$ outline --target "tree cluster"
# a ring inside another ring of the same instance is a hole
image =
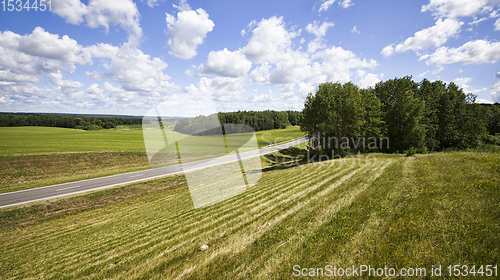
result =
[[[419,83],[413,81],[411,77],[407,76],[377,83],[373,88],[362,89],[351,83],[321,83],[315,94],[310,93],[306,99],[300,123],[301,130],[308,133],[315,142],[315,148],[324,152],[329,152],[340,148],[349,151],[366,149],[366,145],[359,145],[360,140],[372,139],[372,148],[384,152],[423,152],[453,148],[461,149],[476,147],[487,139],[488,131],[495,134],[500,116],[497,106],[485,109],[479,104],[475,104],[475,95],[467,94],[454,83],[446,84],[440,81],[431,82],[425,79]],[[490,113],[487,118],[483,113],[486,109]],[[381,143],[382,139],[387,139],[387,144]],[[339,141],[345,146],[339,147]]]
[[[228,134],[255,131],[277,129],[285,128],[289,125],[298,125],[300,118],[300,112],[294,111],[275,111],[268,110],[264,111],[251,111],[223,112],[207,116],[199,116],[195,118],[184,119],[180,119],[175,126],[174,130],[181,133],[193,135],[210,135],[224,133]],[[230,125],[231,124],[242,124],[247,126],[242,126]],[[219,123],[222,127],[222,131],[219,125]]]
[[[138,118],[123,118],[101,117],[74,116],[60,115],[32,114],[0,114],[0,127],[36,126],[55,127],[69,128],[89,130],[97,130],[114,128],[119,125],[127,125],[142,124],[142,119]]]

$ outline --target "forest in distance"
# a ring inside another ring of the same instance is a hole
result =
[[[386,138],[390,139],[390,146],[381,152],[400,152],[411,151],[421,153],[451,148],[456,149],[474,148],[482,144],[500,145],[500,104],[479,104],[475,102],[475,95],[465,92],[454,83],[447,84],[441,81],[430,81],[425,79],[418,83],[414,81],[410,75],[377,83],[374,87],[360,88],[350,82],[343,84],[330,82],[320,84],[316,92],[308,95],[305,100],[303,111],[275,111],[271,110],[256,111],[221,112],[208,116],[200,116],[193,118],[172,118],[162,117],[163,122],[175,123],[174,131],[191,135],[206,135],[239,133],[286,128],[290,125],[299,127],[311,136],[322,132],[322,137],[349,138],[367,137]],[[148,121],[138,117],[86,116],[79,115],[45,114],[0,113],[0,127],[34,126],[58,127],[89,130],[111,129],[121,125],[140,125]],[[324,152],[328,152],[339,147],[318,147]]]

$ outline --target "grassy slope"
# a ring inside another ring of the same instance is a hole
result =
[[[172,177],[115,189],[123,199],[110,203],[97,203],[97,207],[89,206],[98,201],[106,201],[105,197],[96,198],[94,193],[68,199],[88,206],[61,216],[51,213],[52,206],[60,213],[72,205],[63,199],[43,205],[45,214],[36,216],[37,210],[26,206],[0,210],[1,222],[10,226],[1,232],[0,273],[3,277],[34,278],[90,277],[103,278],[228,279],[269,278],[292,279],[293,265],[304,267],[323,267],[328,264],[344,267],[365,264],[374,267],[426,267],[455,264],[479,265],[498,264],[500,260],[499,242],[500,230],[500,155],[484,153],[437,153],[412,157],[378,155],[375,165],[357,166],[313,164],[264,172],[260,182],[242,194],[206,208],[194,210],[186,184]],[[8,220],[15,214],[26,221],[34,216],[35,221],[17,225]],[[197,248],[206,243],[211,248],[202,252]],[[126,199],[128,187],[132,198]],[[139,191],[147,194],[136,196]]]
[[[121,127],[113,130],[89,131],[59,128],[35,127],[0,127],[0,193],[8,192],[66,182],[140,170],[149,168],[142,133],[139,125],[129,127]],[[301,135],[300,130],[296,127],[284,129],[257,132],[256,136],[260,146],[267,145],[269,141],[276,139],[280,142],[289,137],[295,138]],[[233,138],[245,137],[245,135],[233,134]],[[174,132],[177,137],[183,136]]]

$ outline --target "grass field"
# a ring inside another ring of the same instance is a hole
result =
[[[137,126],[121,127],[109,130],[89,131],[73,129],[45,127],[0,127],[0,155],[19,155],[47,153],[82,152],[121,152],[125,151],[140,152],[145,152],[145,148],[142,130]],[[288,127],[290,128],[256,132],[257,139],[259,146],[265,146],[276,139],[280,142],[284,141],[288,137],[295,138],[299,137],[303,134],[298,127]],[[180,133],[172,132],[171,135],[178,135],[182,137]],[[211,137],[206,137],[209,143]],[[232,137],[239,135],[235,134]]]
[[[374,267],[412,268],[425,267],[427,276],[415,278],[430,278],[430,267],[442,265],[444,274],[448,265],[498,265],[500,261],[500,154],[493,153],[452,152],[405,157],[398,155],[377,155],[373,164],[341,165],[338,160],[291,167],[265,169],[260,182],[240,195],[205,208],[194,209],[183,177],[175,176],[27,206],[0,209],[0,241],[0,278],[37,278],[192,279],[291,279],[294,266],[313,268],[329,265],[340,267],[367,265]],[[205,244],[210,247],[204,251],[198,249]]]
[[[127,126],[110,130],[92,131],[59,128],[37,127],[0,127],[0,193],[20,190],[73,181],[87,179],[150,168],[146,154],[141,126]],[[259,146],[264,146],[274,141],[281,142],[287,139],[298,137],[302,135],[298,127],[292,127],[285,129],[266,131],[261,131],[256,133]],[[246,134],[233,134],[228,137],[237,140],[232,142],[238,143],[237,139],[247,139]],[[169,133],[180,138],[184,136],[174,132]],[[213,137],[206,137],[209,139],[201,142],[210,142]]]

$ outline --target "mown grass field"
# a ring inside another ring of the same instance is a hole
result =
[[[146,154],[141,126],[126,126],[110,130],[90,131],[60,128],[36,127],[0,127],[0,193],[14,191],[79,180],[87,179],[150,168]],[[260,131],[256,133],[258,144],[262,147],[274,141],[281,142],[291,138],[296,138],[302,135],[298,126],[285,129],[266,131]],[[246,134],[233,134],[232,138],[246,138]],[[170,133],[180,138],[184,136],[174,132]],[[206,141],[201,141],[210,143],[210,139]]]
[[[174,279],[291,279],[294,265],[309,267],[368,265],[375,267],[427,267],[427,277],[416,277],[429,279],[432,266],[465,265],[499,265],[500,258],[500,155],[496,153],[450,152],[405,157],[400,155],[378,155],[367,164],[341,165],[338,160],[283,168],[271,167],[265,169],[259,183],[240,195],[205,208],[194,209],[188,189],[182,176],[175,176],[32,205],[0,209],[1,232],[0,279],[23,278]],[[204,251],[198,249],[205,244],[210,247]]]

